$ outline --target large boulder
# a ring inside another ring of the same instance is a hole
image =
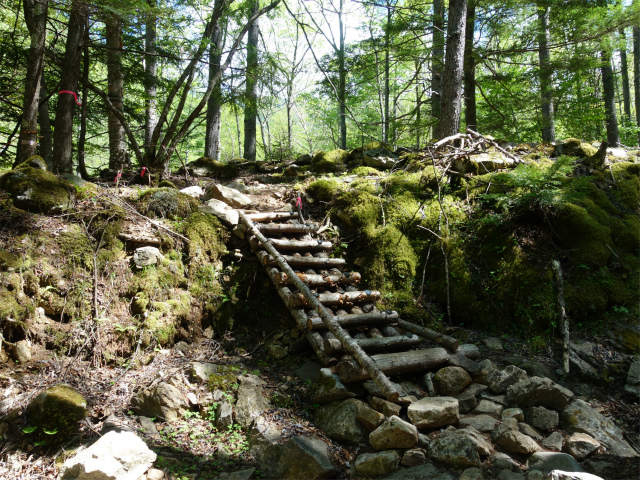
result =
[[[456,468],[475,467],[480,467],[482,463],[481,456],[487,456],[491,453],[491,448],[487,441],[481,436],[474,432],[466,429],[461,429],[447,433],[431,442],[429,446],[429,457],[436,462],[449,466],[455,466]]]
[[[311,170],[316,173],[328,173],[338,171],[346,161],[349,154],[346,150],[337,149],[329,152],[322,151],[315,154],[312,160]]]
[[[539,470],[547,474],[554,470],[560,470],[574,472],[584,472],[584,470],[573,457],[565,453],[545,452],[538,452],[531,455],[527,461],[527,466],[529,470]]]
[[[136,480],[142,477],[147,470],[151,467],[157,456],[144,442],[133,433],[124,431],[120,432],[112,431],[104,435],[92,445],[66,461],[60,469],[60,480],[114,480],[118,479],[125,480]]]
[[[235,420],[241,427],[248,429],[252,422],[257,417],[263,412],[271,408],[270,402],[264,393],[263,389],[265,382],[255,375],[249,374],[247,375],[239,375],[238,380],[240,385],[237,391],[237,402],[234,410]]]
[[[87,403],[83,396],[67,384],[59,384],[48,388],[41,393],[32,400],[27,407],[26,412],[28,422],[31,426],[38,427],[38,432],[45,430],[49,432],[56,431],[62,438],[66,436],[74,433],[78,430],[79,422],[85,418],[87,411]]]
[[[202,157],[187,164],[187,169],[190,174],[196,176],[205,176],[224,179],[231,179],[237,177],[240,172],[240,166],[236,163],[222,163],[206,157]]]
[[[210,187],[207,191],[204,198],[205,200],[214,199],[219,200],[234,208],[243,208],[251,204],[252,200],[244,194],[233,188],[226,187],[219,184],[217,184]]]
[[[465,369],[458,366],[448,366],[437,371],[433,378],[434,385],[438,393],[445,396],[452,396],[460,393],[461,392],[472,383],[472,379]]]
[[[161,383],[153,387],[138,392],[131,400],[131,406],[134,412],[144,416],[164,419],[168,422],[175,422],[189,407],[189,402],[184,392],[174,386],[167,383]]]
[[[459,420],[458,400],[452,397],[427,397],[409,405],[407,413],[410,420],[418,429],[431,429],[453,424],[457,424]]]
[[[205,204],[198,207],[199,211],[214,215],[219,219],[227,226],[232,228],[239,223],[239,215],[237,211],[221,200],[218,200],[213,198],[206,201]]]
[[[575,138],[568,138],[556,146],[551,155],[554,158],[563,155],[575,157],[586,158],[595,155],[598,149],[585,142],[583,142]]]
[[[322,368],[312,385],[312,403],[325,404],[355,397],[356,394],[348,390],[341,381],[338,375],[332,373],[330,369],[326,368]]]
[[[555,410],[562,410],[573,397],[573,393],[569,390],[555,383],[548,378],[532,377],[512,385],[507,389],[506,396],[506,401],[511,406],[523,407],[538,406],[543,406]]]
[[[320,479],[334,478],[337,472],[330,459],[327,444],[323,441],[316,438],[304,436],[297,436],[289,439],[284,445],[280,446],[276,471],[277,473],[276,477],[286,480],[311,479],[311,480]]]
[[[499,394],[505,393],[510,386],[528,378],[527,372],[514,365],[509,365],[503,370],[495,370],[488,374],[487,379],[489,389],[493,392]]]
[[[354,467],[356,475],[362,477],[380,477],[391,473],[398,469],[398,466],[401,459],[399,453],[394,450],[372,453],[365,453],[361,454],[356,458]]]
[[[324,406],[318,409],[316,413],[316,420],[318,425],[327,436],[332,439],[350,444],[358,445],[367,443],[369,437],[369,433],[361,423],[357,420],[360,411],[366,407],[365,403],[357,399],[348,399],[341,402],[335,402]]]
[[[369,435],[369,441],[373,447],[379,450],[397,449],[401,448],[408,449],[415,447],[418,443],[418,431],[415,426],[403,420],[396,416],[391,416]]]

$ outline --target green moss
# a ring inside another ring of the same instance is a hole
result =
[[[417,172],[408,173],[403,171],[399,171],[391,174],[384,183],[389,193],[394,194],[402,193],[406,191],[416,192],[422,192],[423,190],[421,184],[421,173]]]
[[[89,240],[86,235],[78,225],[69,225],[66,231],[61,233],[57,240],[61,254],[64,256],[69,268],[74,269],[79,265],[89,271],[93,271],[93,248]]]
[[[237,177],[240,172],[240,164],[247,161],[243,159],[234,159],[228,163],[222,163],[206,157],[201,157],[201,158],[189,164],[188,168],[192,174],[210,176],[215,178],[230,179]]]
[[[0,319],[6,326],[6,321],[9,317],[15,321],[24,321],[28,316],[30,311],[28,307],[22,305],[16,300],[15,293],[2,289],[0,291]]]
[[[0,187],[8,192],[11,196],[15,207],[34,213],[49,214],[61,213],[71,209],[74,201],[75,189],[71,183],[59,179],[48,171],[28,166],[23,166],[7,173],[0,177]]]
[[[317,173],[328,173],[337,171],[345,162],[348,156],[348,151],[337,149],[329,152],[318,152],[313,158],[310,170]]]
[[[188,256],[191,262],[198,261],[208,263],[215,263],[227,251],[225,244],[229,235],[228,231],[214,215],[198,212],[191,215],[187,220],[185,227],[185,235],[190,241],[187,247]]]
[[[345,161],[348,162],[354,167],[361,163],[364,156],[364,152],[371,150],[380,149],[384,149],[391,150],[389,145],[379,141],[374,141],[361,146],[354,149],[349,153]]]
[[[350,227],[362,232],[368,237],[374,236],[374,230],[380,221],[381,213],[380,199],[367,192],[359,191],[351,191],[344,194],[338,199],[338,217],[342,220]]]
[[[5,271],[10,268],[17,269],[21,263],[18,257],[14,254],[5,250],[0,249],[0,269]]]
[[[636,212],[640,201],[640,164],[625,162],[620,162],[612,165],[611,170],[616,184],[612,186],[615,198],[627,208]]]
[[[387,225],[378,231],[367,249],[366,262],[363,271],[367,283],[374,287],[380,287],[387,277],[393,282],[406,285],[415,275],[417,263],[417,256],[411,245],[408,238],[392,225]]]
[[[320,201],[327,202],[331,202],[334,197],[339,191],[339,184],[334,180],[321,179],[311,183],[307,188],[307,193],[312,197]]]
[[[80,421],[86,417],[86,400],[70,386],[62,384],[48,388],[31,402],[27,408],[27,414],[30,425],[38,428],[39,437],[52,443],[63,440],[78,431]]]
[[[232,366],[220,365],[215,372],[210,375],[207,384],[210,391],[221,390],[219,391],[230,393],[236,392],[239,386],[238,382],[238,378],[239,371],[238,367]]]
[[[587,143],[574,138],[568,138],[555,148],[552,156],[566,155],[572,157],[586,158],[596,154],[598,149]]]
[[[178,189],[178,188],[175,184],[168,180],[162,180],[158,185],[159,188],[167,188]]]
[[[361,166],[354,168],[351,173],[361,177],[371,176],[375,176],[377,177],[382,175],[384,174],[380,171],[374,168],[366,166]]]
[[[145,191],[140,197],[138,204],[141,211],[147,215],[168,218],[173,220],[188,217],[192,212],[197,212],[199,203],[196,199],[179,191],[174,188],[153,188]]]

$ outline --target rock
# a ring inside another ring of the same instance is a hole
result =
[[[497,480],[525,480],[525,475],[522,473],[518,472],[514,472],[510,470],[503,470],[497,475]]]
[[[472,376],[474,382],[481,384],[488,385],[487,378],[491,372],[499,370],[498,366],[490,359],[485,359],[479,363],[480,369],[477,373]]]
[[[147,472],[146,476],[146,480],[164,480],[165,476],[164,471],[158,469],[152,468],[150,468]]]
[[[510,408],[503,410],[501,417],[503,421],[504,420],[508,418],[513,418],[520,422],[524,421],[524,413],[521,408],[513,407],[515,408]]]
[[[545,377],[553,379],[555,376],[551,369],[545,365],[541,363],[533,361],[525,362],[518,366],[522,369],[525,370],[529,377],[535,377],[533,376],[541,377]]]
[[[527,475],[527,480],[548,480],[547,476],[542,472],[539,470],[529,470],[529,471]]]
[[[566,472],[559,470],[555,470],[550,473],[550,480],[605,480],[601,478],[601,477],[584,472],[581,473],[577,472]]]
[[[185,393],[174,386],[167,383],[161,383],[153,387],[149,388],[138,393],[131,399],[131,408],[139,415],[155,418],[160,418],[169,422],[173,422],[177,420],[181,414],[189,408],[189,403]]]
[[[529,454],[542,451],[542,448],[537,444],[533,438],[518,431],[514,430],[508,430],[501,434],[498,438],[496,443],[508,452],[517,453]]]
[[[194,198],[200,198],[204,193],[203,189],[199,186],[195,185],[197,186],[192,186],[181,189],[180,192],[181,192]]]
[[[263,389],[265,382],[255,375],[250,374],[248,375],[242,375],[237,378],[240,384],[237,393],[237,400],[234,411],[235,420],[243,429],[248,429],[252,422],[257,417],[263,412],[272,406],[264,394]]]
[[[538,441],[541,441],[544,437],[541,432],[537,429],[523,422],[519,422],[518,427],[519,431],[524,434],[533,438]]]
[[[288,350],[285,346],[278,344],[271,344],[268,349],[269,355],[270,355],[275,359],[281,359],[287,356],[288,354]]]
[[[398,156],[386,148],[376,148],[374,149],[365,150],[362,157],[364,165],[381,170],[387,170],[392,168],[395,163],[399,160]]]
[[[481,341],[485,346],[491,350],[498,351],[502,351],[503,347],[501,342],[498,338],[494,337],[488,337],[490,338],[485,338]]]
[[[92,445],[66,461],[60,469],[60,480],[91,479],[113,479],[132,480],[140,478],[151,466],[156,459],[156,454],[148,448],[146,444],[132,432],[117,432],[113,431],[104,435]]]
[[[232,472],[224,472],[220,474],[217,478],[219,480],[247,480],[251,479],[256,469],[252,467]]]
[[[584,472],[584,469],[578,464],[574,458],[569,455],[563,453],[545,452],[537,452],[530,456],[527,462],[527,466],[529,470],[539,470],[548,475],[553,470],[559,470],[577,472]]]
[[[489,454],[491,450],[490,446],[483,437],[468,430],[465,429],[461,430],[455,430],[436,439],[431,442],[429,448],[429,457],[433,460],[448,466],[454,466],[458,468],[473,467],[480,467],[482,462],[480,456],[485,456]]]
[[[505,407],[497,403],[484,399],[482,399],[474,410],[473,413],[479,414],[483,414],[500,416]]]
[[[193,362],[189,367],[189,373],[192,380],[203,383],[207,383],[211,374],[216,372],[219,367],[215,364],[211,363],[207,363]]]
[[[464,470],[460,476],[459,480],[484,480],[484,477],[481,469],[476,467],[471,467],[473,468],[468,468]]]
[[[558,412],[542,407],[529,407],[526,412],[526,418],[528,423],[533,426],[542,430],[550,431],[556,428],[559,423],[559,417]]]
[[[509,365],[503,370],[494,370],[487,375],[487,382],[490,390],[495,393],[500,394],[505,393],[510,386],[528,378],[527,373],[523,370],[513,365]]]
[[[597,151],[597,149],[587,143],[574,138],[568,138],[561,143],[557,144],[551,155],[554,158],[564,155],[575,157],[585,158],[594,155]]]
[[[286,480],[311,479],[319,479],[334,478],[338,472],[334,467],[330,459],[327,444],[323,441],[314,437],[300,436],[290,438],[282,447],[278,462],[279,470],[277,477]]]
[[[231,182],[225,185],[228,188],[234,189],[244,194],[246,194],[250,193],[250,191],[249,187],[248,187],[242,183],[238,182]]]
[[[491,456],[491,463],[492,467],[496,470],[510,470],[518,473],[521,469],[521,465],[516,461],[506,454],[501,452],[497,452]]]
[[[407,414],[410,420],[418,429],[430,429],[458,423],[459,419],[458,400],[451,397],[427,397],[409,405]]]
[[[215,419],[215,425],[218,430],[225,431],[233,424],[233,405],[229,399],[223,396],[218,402]]]
[[[310,165],[314,157],[310,154],[303,154],[295,160],[295,163],[300,166],[306,166]]]
[[[146,435],[152,438],[157,439],[159,438],[159,434],[154,422],[151,418],[143,416],[139,416],[138,419],[140,423],[141,427],[140,431]]]
[[[190,174],[196,176],[207,176],[226,179],[236,178],[240,172],[240,166],[234,163],[222,163],[206,157],[202,157],[187,164],[187,169]]]
[[[359,476],[368,477],[378,477],[390,474],[391,473],[398,469],[398,465],[400,461],[400,457],[399,453],[393,450],[374,453],[364,453],[359,455],[355,461],[355,474]]]
[[[463,427],[469,425],[473,426],[477,430],[481,432],[490,432],[494,430],[499,422],[495,419],[487,415],[479,415],[475,416],[464,417],[460,418],[460,426]]]
[[[492,439],[496,442],[501,435],[506,432],[516,430],[518,429],[518,422],[513,418],[507,418],[501,422],[495,430],[491,433]]]
[[[420,448],[412,448],[414,449],[407,450],[402,457],[401,464],[406,467],[413,467],[425,464],[427,460],[426,454],[424,450]]]
[[[294,373],[302,380],[306,382],[310,380],[315,382],[321,373],[322,368],[320,364],[316,362],[309,360],[300,367],[296,369]],[[324,373],[330,373],[330,368]]]
[[[20,364],[24,364],[28,363],[31,359],[31,350],[30,343],[26,340],[21,340],[16,342],[12,352],[14,360]]]
[[[390,402],[378,397],[374,396],[369,396],[369,402],[373,408],[388,417],[391,416],[396,416],[400,414],[401,409],[400,405]]]
[[[448,366],[437,371],[433,378],[434,385],[439,394],[446,396],[450,396],[455,395],[461,392],[473,382],[469,374],[463,368],[456,366]]]
[[[459,403],[459,413],[467,413],[475,409],[478,403],[476,396],[470,391],[466,390],[460,394],[455,396]]]
[[[369,433],[357,419],[360,411],[367,405],[359,399],[348,399],[340,402],[335,402],[324,406],[318,409],[316,413],[316,421],[318,425],[327,436],[331,439],[355,445],[368,443]]]
[[[385,419],[385,415],[377,411],[365,404],[358,412],[357,418],[367,430],[371,432],[380,426]]]
[[[337,374],[333,374],[329,368],[322,368],[319,373],[315,381],[312,385],[312,389],[311,394],[313,403],[325,404],[342,400],[355,397],[356,394],[348,390],[344,385]]]
[[[598,361],[595,357],[594,352],[595,345],[588,341],[570,341],[569,351],[570,367],[572,373],[574,373],[583,378],[592,379],[597,381],[599,380]]]
[[[549,436],[542,441],[542,446],[548,449],[553,450],[560,451],[562,450],[563,438],[562,434],[558,432],[552,432]]]
[[[448,361],[451,366],[460,367],[462,368],[471,375],[476,374],[481,370],[480,364],[475,361],[470,359],[464,355],[457,353],[459,354],[449,354]]]
[[[512,385],[507,389],[506,400],[510,406],[526,407],[533,406],[543,406],[555,410],[561,410],[573,397],[573,393],[569,390],[555,383],[548,378],[532,377]]]
[[[626,383],[624,387],[625,392],[629,394],[636,399],[640,396],[640,360],[635,360],[631,365],[628,371]]]
[[[251,204],[252,200],[242,193],[235,189],[226,187],[222,185],[216,184],[208,189],[205,196],[205,200],[211,199],[211,198],[219,200],[234,208],[243,208]]]
[[[481,392],[479,396],[481,400],[483,399],[504,406],[502,407],[507,407],[506,396],[502,394],[496,394],[492,393],[488,390],[484,390],[486,391]]]
[[[586,460],[585,465],[586,470],[590,473],[601,477],[608,480],[612,478],[637,479],[640,468],[637,458],[627,457],[620,457],[615,455],[599,454],[592,457]]]
[[[441,476],[437,468],[431,463],[427,463],[419,466],[406,469],[402,469],[388,476],[384,477],[384,480],[427,480],[425,479],[433,480]]]
[[[581,461],[582,460],[594,452],[600,447],[600,443],[591,436],[584,433],[576,432],[571,435],[567,440],[565,445],[567,452],[577,460]]]
[[[372,446],[378,450],[382,450],[406,448],[414,448],[418,443],[418,431],[416,426],[404,421],[396,416],[391,416],[369,435],[369,441]]]
[[[480,351],[475,344],[461,344],[456,352],[457,354],[462,355],[472,360],[477,360],[481,357]]]
[[[371,395],[383,398],[385,396],[378,387],[373,380],[367,380],[362,383],[363,388]],[[400,396],[405,396],[411,393],[409,392],[405,392],[403,386],[397,383],[391,382],[391,384],[395,387],[398,392],[401,392]]]
[[[215,215],[219,219],[227,226],[232,228],[238,225],[239,221],[239,216],[238,212],[222,201],[215,199],[209,199],[205,204],[198,207],[199,211]]]
[[[26,415],[29,425],[38,427],[38,432],[42,432],[42,430],[53,431],[57,431],[60,439],[70,435],[78,431],[79,422],[85,418],[87,403],[83,396],[71,387],[65,384],[59,384],[46,389],[31,401],[26,408]]]
[[[247,437],[249,445],[249,454],[254,457],[259,465],[267,467],[273,463],[273,468],[277,470],[277,461],[279,460],[281,452],[278,444],[282,436],[281,428],[262,417],[258,417],[254,421],[251,428],[248,433]],[[277,474],[278,471],[269,473]]]
[[[164,257],[157,247],[144,246],[136,249],[133,256],[133,261],[138,269],[142,269],[148,266],[155,265],[161,262],[164,258]]]

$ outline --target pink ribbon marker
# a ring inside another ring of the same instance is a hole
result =
[[[296,202],[295,206],[298,207],[302,208],[302,202],[301,197],[298,196]]]
[[[146,169],[146,167],[142,167],[142,170],[140,176],[143,177],[145,173]]]
[[[117,183],[119,179],[120,179],[122,174],[120,173],[122,172],[118,172],[115,178],[114,183]]]
[[[76,93],[68,90],[62,90],[58,92],[59,95],[64,93],[73,95],[75,100],[75,103],[79,106],[81,106],[81,102],[78,101],[78,98]]]

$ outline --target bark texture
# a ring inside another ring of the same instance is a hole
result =
[[[150,14],[146,19],[145,34],[145,74],[144,78],[145,96],[145,132],[143,165],[148,167],[152,164],[155,157],[156,147],[155,143],[152,139],[153,133],[156,128],[158,122],[157,99],[157,71],[156,42],[157,36],[156,27],[157,19],[154,14]],[[155,7],[155,0],[148,0],[149,6]]]
[[[439,131],[439,124],[441,116],[441,111],[442,79],[444,67],[444,48],[445,44],[444,29],[445,15],[444,0],[433,0],[433,17],[432,36],[433,40],[432,57],[432,64],[431,68],[432,72],[431,91],[431,114],[434,120],[433,134],[433,138],[440,138]]]
[[[219,158],[221,120],[222,92],[221,82],[216,82],[207,105],[205,145],[205,149],[204,156],[216,160]],[[209,80],[210,82],[217,76],[221,69],[222,50],[224,45],[223,36],[223,26],[219,20],[214,27],[211,36],[211,42],[209,58]],[[223,0],[215,0],[214,9],[222,9]]]
[[[604,49],[601,53],[602,66],[601,70],[603,85],[603,92],[605,108],[606,125],[607,133],[607,141],[611,147],[616,147],[620,146],[620,139],[619,134],[615,100],[615,90],[614,75],[611,63],[611,54]]]
[[[538,45],[541,93],[542,131],[542,138],[543,142],[555,142],[555,126],[552,84],[552,69],[550,65],[550,51],[549,46],[550,40],[549,21],[550,7],[547,5],[538,4],[539,33],[538,38]]]
[[[464,87],[465,109],[465,123],[467,127],[477,131],[477,113],[475,83],[475,71],[474,40],[476,9],[476,0],[468,0],[468,4],[466,20],[464,60]]]
[[[244,158],[251,162],[256,160],[257,115],[257,94],[258,72],[258,45],[260,33],[258,20],[255,20],[249,27],[247,39],[246,74],[245,108],[244,113]],[[251,11],[252,16],[259,9],[257,0],[253,5]]]
[[[118,18],[112,18],[106,22],[106,49],[108,77],[108,96],[112,105],[123,115],[123,101],[124,79],[122,64],[122,21]],[[127,148],[125,131],[113,109],[107,109],[109,140],[109,169],[118,170],[130,165]]]

